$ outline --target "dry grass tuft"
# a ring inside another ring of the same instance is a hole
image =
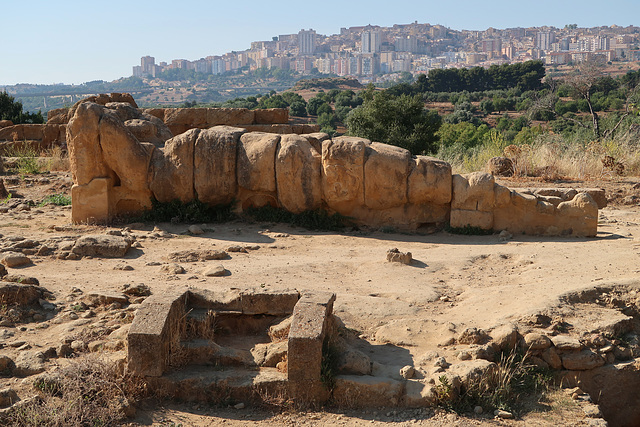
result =
[[[114,363],[109,363],[95,356],[86,356],[75,361],[51,374],[39,377],[33,384],[40,395],[40,399],[35,399],[9,412],[3,425],[12,426],[109,426],[118,425],[127,416],[131,416],[135,411],[134,402],[146,394],[146,384],[139,378],[119,373]]]

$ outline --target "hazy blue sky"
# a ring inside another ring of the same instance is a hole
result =
[[[73,0],[33,0],[29,2],[10,1],[2,3],[2,38],[0,44],[0,85],[22,83],[80,83],[93,80],[111,80],[132,75],[132,65],[139,65],[140,56],[153,55],[157,62],[180,58],[193,60],[234,50],[245,50],[254,40],[268,40],[280,34],[289,34],[311,28],[322,34],[336,34],[343,27],[372,24],[384,26],[414,22],[446,25],[454,29],[475,29],[520,27],[549,25],[559,27],[574,23],[581,27],[609,25],[640,25],[640,0],[623,0],[608,2],[600,0],[540,0],[526,4],[509,0],[463,0],[443,1],[371,0],[367,1],[333,0],[304,1],[276,0],[211,1],[119,0],[92,2]]]

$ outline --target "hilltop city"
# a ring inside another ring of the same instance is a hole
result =
[[[316,73],[358,77],[363,82],[384,82],[400,72],[425,73],[432,69],[498,65],[540,59],[548,66],[569,64],[587,61],[639,61],[640,27],[606,26],[580,29],[576,24],[567,25],[563,28],[543,27],[498,29],[490,28],[484,31],[455,30],[439,25],[414,23],[384,27],[370,25],[342,28],[339,34],[325,36],[311,29],[292,34],[279,35],[267,41],[253,41],[249,49],[205,57],[197,60],[175,59],[170,62],[157,62],[153,56],[142,57],[140,66],[133,66],[133,77],[155,77],[165,70],[186,69],[200,73],[217,75],[240,70],[273,69],[292,70],[304,75]]]

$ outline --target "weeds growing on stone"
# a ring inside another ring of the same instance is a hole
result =
[[[523,353],[515,350],[508,353],[503,353],[495,368],[488,371],[485,375],[470,382],[467,388],[462,390],[457,402],[452,403],[454,407],[464,412],[473,410],[474,406],[478,405],[486,409],[499,409],[512,412],[517,411],[523,407],[522,401],[524,396],[537,396],[538,400],[549,390],[553,379],[547,372],[528,362],[528,353]]]
[[[335,378],[337,374],[337,367],[339,355],[339,350],[332,344],[325,340],[322,350],[321,373],[321,382],[328,390],[332,390],[335,386]]]
[[[493,230],[486,230],[479,227],[467,225],[463,227],[453,227],[449,226],[445,227],[445,231],[446,231],[452,234],[467,235],[489,235],[493,234]]]
[[[45,197],[39,205],[40,207],[44,206],[48,204],[52,204],[58,206],[66,206],[71,205],[72,202],[71,197],[63,194],[54,194]]]
[[[319,209],[310,211],[306,211],[296,214],[287,211],[267,205],[259,208],[251,208],[247,209],[246,214],[259,222],[269,222],[284,223],[305,228],[310,230],[329,231],[338,231],[342,230],[349,225],[349,218],[337,213],[329,215],[326,210]]]
[[[176,200],[169,202],[159,202],[154,198],[152,201],[152,208],[135,219],[136,221],[147,222],[159,222],[192,223],[223,222],[236,218],[232,212],[232,204],[218,205],[212,207],[196,199],[186,203]]]

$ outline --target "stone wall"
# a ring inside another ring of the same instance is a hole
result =
[[[152,197],[161,202],[198,200],[213,205],[235,202],[238,211],[269,204],[296,213],[323,208],[349,217],[359,224],[415,229],[427,225],[462,227],[467,226],[532,234],[594,236],[597,232],[597,205],[589,193],[577,193],[568,201],[558,197],[519,193],[496,184],[492,176],[487,174],[453,175],[449,163],[425,156],[413,156],[405,149],[354,137],[330,138],[324,133],[300,134],[279,134],[249,131],[245,128],[228,126],[196,127],[164,141],[166,123],[186,122],[189,116],[192,125],[205,126],[219,116],[208,109],[196,109],[188,115],[186,110],[163,111],[163,122],[158,111],[141,112],[128,104],[83,102],[76,107],[67,129],[74,185],[72,191],[74,222],[108,222],[117,216],[135,213],[150,208]],[[228,121],[247,121],[258,113],[247,110],[224,110]]]
[[[66,126],[54,124],[19,124],[17,125],[12,125],[0,128],[0,155],[10,155],[12,149],[19,149],[24,146],[28,146],[38,152],[66,142]]]

